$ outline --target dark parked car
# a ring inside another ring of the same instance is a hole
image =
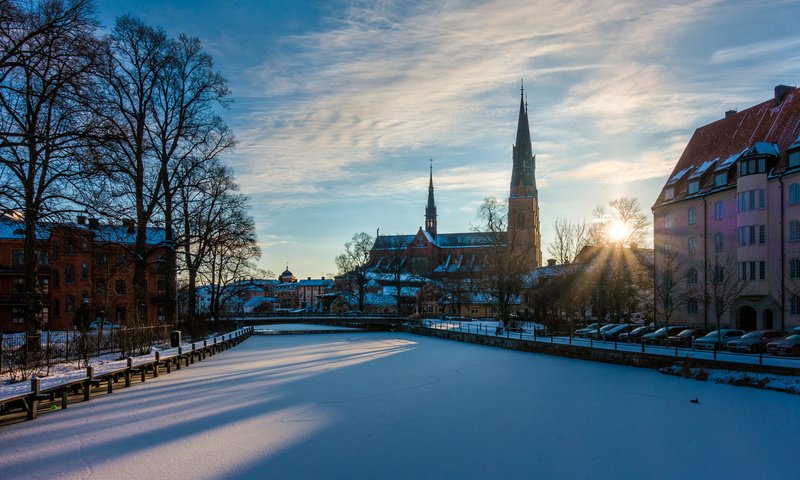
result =
[[[788,336],[787,332],[776,330],[756,330],[746,334],[739,338],[732,340],[727,343],[727,347],[729,351],[751,353],[761,353],[766,352],[766,347],[769,342]]]
[[[617,338],[617,342],[622,342],[631,343],[629,342],[637,343],[641,341],[641,337],[647,334],[651,333],[655,331],[655,327],[645,326],[640,326],[635,328],[629,332],[625,333],[621,333]]]
[[[771,354],[781,355],[784,354],[795,356],[800,356],[800,332],[781,339],[771,341],[767,345],[767,352]]]
[[[654,332],[646,334],[642,337],[642,342],[646,344],[664,344],[666,340],[669,336],[673,336],[690,327],[684,325],[682,326],[676,326],[662,327]]]
[[[704,336],[695,340],[694,346],[696,349],[715,350],[723,350],[727,347],[727,343],[730,341],[740,337],[746,333],[742,330],[732,329],[720,329],[719,332],[715,330]]]
[[[667,346],[676,347],[691,347],[695,339],[704,336],[707,332],[706,330],[690,328],[681,331],[676,335],[671,336],[667,338],[666,343]]]
[[[610,328],[601,330],[600,337],[601,340],[614,341],[618,339],[619,335],[630,331],[637,327],[637,325],[629,324],[618,324]]]
[[[607,324],[596,323],[592,323],[592,324],[580,329],[575,330],[574,335],[575,336],[588,338],[592,333],[592,332],[596,332],[600,328]]]

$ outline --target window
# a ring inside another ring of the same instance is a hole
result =
[[[758,244],[761,245],[765,245],[766,243],[766,230],[765,225],[758,225]]]
[[[69,284],[74,283],[75,283],[75,270],[74,266],[70,265],[66,265],[64,269],[65,273],[65,283]]]
[[[750,210],[761,209],[766,209],[766,193],[764,189],[759,189],[755,190],[751,190],[740,192],[737,196],[738,211],[743,212]]]
[[[166,291],[166,284],[165,280],[161,279],[160,278],[157,282],[156,288],[158,296],[159,295],[165,295]],[[305,297],[303,296],[305,292],[301,290],[301,296]]]
[[[116,254],[115,265],[117,270],[124,270],[127,262],[126,263],[126,258],[125,254]]]
[[[698,302],[695,298],[691,298],[687,300],[687,314],[692,315],[696,315],[698,312]]]
[[[728,181],[728,176],[727,172],[723,172],[723,173],[716,174],[714,183],[715,187],[718,187],[727,185]]]
[[[714,280],[717,284],[724,281],[724,267],[720,265],[715,265],[714,270]]]
[[[52,287],[57,289],[60,285],[60,275],[58,270],[54,270],[52,273]]]
[[[765,280],[766,278],[766,265],[764,261],[760,261],[759,264],[759,277],[758,275],[759,280]]]
[[[41,278],[39,281],[39,290],[42,295],[49,295],[49,287],[50,279],[48,278]]]
[[[697,193],[699,190],[699,180],[694,180],[689,182],[688,187],[688,193],[691,194]]]
[[[70,294],[67,294],[65,300],[65,312],[69,313],[75,311],[75,299],[74,295]]]
[[[800,241],[800,221],[794,220],[789,222],[789,241]]]
[[[125,280],[115,280],[115,293],[120,295],[124,295],[126,292],[126,284]]]
[[[58,241],[53,241],[52,244],[52,258],[56,261],[59,257],[59,253],[60,245]]]
[[[793,184],[789,186],[789,204],[794,205],[800,203],[800,184]]]
[[[665,201],[674,199],[674,188],[666,188],[668,189],[664,189],[664,199]]]
[[[687,271],[687,284],[697,284],[698,280],[698,272],[696,268],[689,268]]]
[[[22,295],[25,293],[24,278],[12,278],[12,294],[17,295]]]
[[[795,279],[800,278],[800,258],[794,258],[790,260],[789,269],[789,274],[790,278]]]
[[[104,278],[100,278],[95,281],[95,291],[96,295],[103,296],[101,295],[106,295],[108,291],[108,283],[106,279]]]
[[[747,227],[738,227],[737,229],[738,243],[739,247],[742,247],[747,245]]]
[[[664,228],[667,229],[671,229],[672,227],[671,213],[669,212],[668,212],[664,214]]]
[[[688,209],[687,218],[688,216],[688,225],[692,225],[696,224],[696,211],[694,207],[692,207]]]
[[[715,219],[720,219],[724,218],[724,205],[723,201],[719,200],[715,202]]]
[[[125,322],[126,316],[126,311],[125,307],[117,306],[115,310],[115,320],[117,324],[122,324]]]
[[[758,208],[761,209],[765,209],[766,207],[766,199],[765,190],[763,189],[759,189],[758,191],[757,189],[758,201]]]
[[[789,153],[788,160],[788,166],[791,167],[800,166],[800,151],[797,151]]]
[[[688,246],[688,253],[691,255],[696,253],[696,242],[695,237],[690,237],[687,242]]]
[[[52,305],[53,315],[55,316],[59,316],[60,314],[60,307],[59,300],[57,299],[53,299],[52,301]]]
[[[89,277],[89,267],[88,263],[85,262],[81,264],[81,279],[86,281]]]
[[[24,308],[22,307],[13,307],[12,310],[12,317],[11,319],[12,323],[16,324],[20,324],[24,323],[25,320],[24,315]]]
[[[18,267],[24,265],[24,251],[20,249],[13,249],[12,252],[12,258],[11,262],[13,267],[14,266]]]
[[[69,255],[74,254],[76,249],[74,243],[72,239],[67,238],[64,243],[64,253],[65,255]]]
[[[790,314],[793,315],[800,315],[800,295],[795,295],[791,297],[790,306]]]
[[[49,258],[48,253],[49,252],[41,250],[37,251],[37,257],[38,265],[43,266],[45,266],[49,264]]]
[[[716,251],[720,251],[724,249],[723,240],[723,236],[721,232],[717,232],[714,236],[714,241],[715,249]]]
[[[750,272],[750,280],[755,280],[756,278],[756,262],[749,262]]]
[[[746,281],[747,279],[747,263],[745,262],[738,262],[737,265],[737,279],[740,281]]]

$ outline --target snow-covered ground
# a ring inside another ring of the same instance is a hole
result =
[[[797,478],[796,446],[800,441],[800,396],[689,380],[646,370],[500,349],[398,333],[357,333],[328,335],[254,336],[235,348],[181,371],[49,415],[0,429],[0,479],[278,478],[285,479],[423,478],[428,479],[605,478],[694,479]]]

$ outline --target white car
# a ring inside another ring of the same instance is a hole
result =
[[[715,330],[704,336],[695,340],[694,345],[695,349],[708,350],[724,350],[727,346],[727,342],[743,336],[746,332],[736,329],[720,329],[719,331]]]
[[[120,325],[114,324],[105,320],[95,320],[89,324],[88,330],[105,330],[118,329],[122,327]]]

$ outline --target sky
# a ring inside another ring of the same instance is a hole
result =
[[[529,0],[443,1],[240,0],[97,0],[97,17],[107,29],[118,15],[131,14],[174,35],[198,36],[231,87],[233,104],[221,114],[237,136],[237,148],[224,159],[234,170],[242,191],[250,197],[262,252],[261,267],[279,273],[287,266],[299,278],[336,274],[334,260],[355,232],[414,233],[423,224],[430,164],[432,158],[439,233],[465,232],[477,226],[476,210],[485,197],[508,198],[521,80],[525,85],[539,192],[543,252],[551,240],[554,219],[589,220],[593,209],[621,196],[636,197],[648,212],[694,130],[723,117],[727,109],[743,109],[771,98],[775,84],[797,85],[800,74],[800,1],[734,1],[694,0],[683,2],[605,0],[591,1]]]

